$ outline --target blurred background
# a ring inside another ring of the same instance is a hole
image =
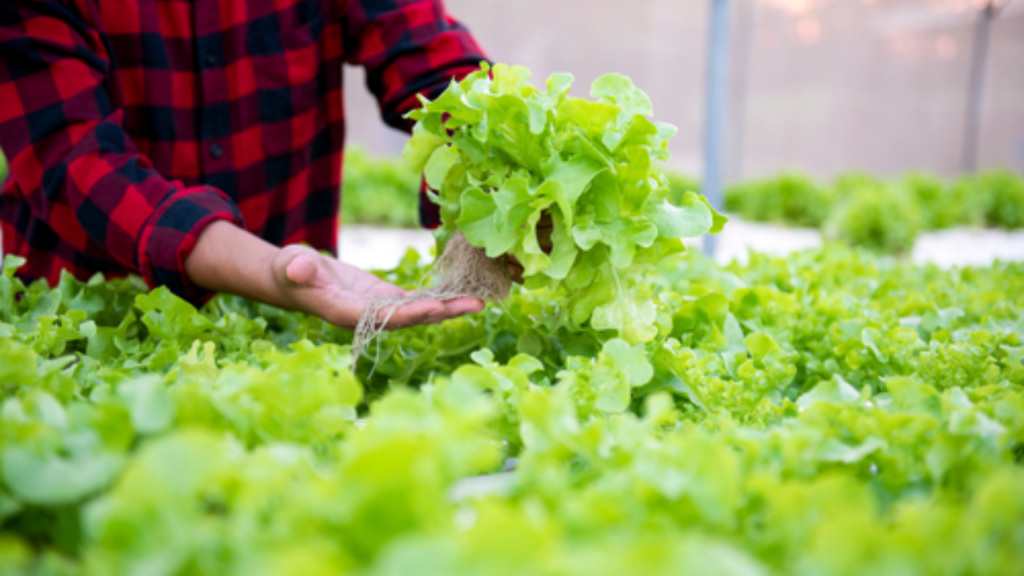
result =
[[[623,72],[651,96],[657,120],[673,123],[681,130],[671,144],[672,160],[665,168],[675,201],[687,190],[699,191],[733,218],[722,234],[703,238],[703,248],[722,262],[745,258],[749,250],[781,254],[836,241],[899,257],[945,265],[988,264],[995,260],[1024,260],[1024,0],[594,0],[447,0],[448,11],[470,27],[494,61],[528,66],[538,87],[553,72],[570,72],[577,78],[573,94],[586,98],[590,83],[605,72]],[[346,69],[349,140],[342,205],[344,222],[402,229],[416,228],[416,206],[408,200],[420,181],[397,159],[408,137],[383,125],[359,69]],[[397,256],[407,245],[429,248],[430,237],[396,230],[394,242],[379,227],[363,233],[350,226],[342,237],[342,258],[367,258],[353,263],[369,266],[381,260],[379,251],[392,244]]]
[[[726,183],[796,170],[825,179],[856,168],[884,178],[919,169],[950,178],[967,169],[1007,168],[1024,174],[1024,0],[731,0],[728,43],[728,97],[725,103],[722,173]],[[656,118],[681,128],[672,145],[672,168],[687,174],[701,176],[710,0],[446,0],[449,12],[469,26],[493,60],[530,68],[538,85],[552,72],[569,71],[577,77],[575,95],[584,96],[593,78],[612,71],[628,75],[653,98]],[[361,69],[347,68],[346,72],[349,142],[376,155],[398,155],[407,137],[382,125],[375,102],[365,89]],[[973,114],[969,102],[972,86],[979,87],[975,144],[970,134]]]

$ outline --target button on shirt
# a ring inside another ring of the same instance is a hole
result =
[[[436,97],[450,81],[476,69],[485,56],[466,29],[446,14],[440,0],[1,0],[0,5],[0,145],[10,158],[12,175],[0,196],[4,252],[26,257],[29,263],[18,272],[26,280],[43,278],[54,284],[63,269],[84,280],[98,271],[114,277],[138,272],[150,286],[165,285],[183,297],[199,302],[209,295],[190,283],[182,268],[202,229],[215,220],[229,220],[277,245],[304,242],[323,250],[336,251],[343,139],[342,62],[365,66],[368,86],[378,100],[386,123],[408,130],[403,114],[418,105],[417,93]]]

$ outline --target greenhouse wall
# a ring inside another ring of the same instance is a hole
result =
[[[924,168],[950,177],[961,171],[973,37],[983,0],[733,0],[731,51],[731,99],[729,105],[726,170],[729,180],[770,174],[794,167],[824,178],[849,169],[865,169],[884,176]],[[448,11],[469,25],[495,61],[526,65],[539,83],[551,72],[568,71],[577,76],[579,91],[604,72],[615,71],[628,75],[653,97],[657,119],[676,124],[681,129],[672,146],[675,167],[696,174],[700,168],[708,2],[701,0],[515,0],[447,0]],[[1003,2],[992,24],[984,83],[977,167],[1008,167],[1024,173],[1024,2]],[[360,70],[347,69],[350,140],[378,153],[399,153],[405,138],[380,124],[374,101],[366,94]]]

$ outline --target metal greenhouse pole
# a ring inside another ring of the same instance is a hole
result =
[[[977,168],[978,145],[982,107],[982,101],[985,69],[987,61],[991,23],[995,15],[995,6],[993,0],[989,0],[979,15],[974,34],[970,70],[970,77],[968,89],[967,106],[962,155],[961,168],[964,172],[974,172]]]
[[[711,8],[707,65],[704,134],[704,162],[702,192],[711,204],[717,209],[721,210],[723,205],[722,198],[723,140],[728,91],[728,60],[730,0],[711,0]],[[716,252],[716,236],[706,235],[703,240],[705,253],[713,257]]]
[[[999,16],[1000,12],[1011,4],[1013,0],[1000,1],[996,0],[987,0],[979,14],[974,33],[971,57],[964,136],[962,152],[961,169],[965,172],[973,172],[977,170],[985,75],[985,69],[988,63],[988,56],[992,23]]]

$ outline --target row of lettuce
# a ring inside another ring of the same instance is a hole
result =
[[[801,173],[789,172],[774,177],[737,183],[726,189],[725,210],[749,221],[821,229],[828,238],[880,252],[891,253],[909,252],[920,232],[960,227],[1024,228],[1024,176],[1005,170],[996,170],[961,177],[951,182],[928,173],[916,172],[897,179],[883,179],[859,172],[846,173],[825,184]],[[343,187],[342,216],[345,223],[405,227],[418,227],[417,191],[421,180],[398,158],[374,157],[356,147],[347,149]],[[680,203],[686,191],[700,191],[700,180],[669,171],[673,199]]]
[[[1006,169],[963,176],[950,183],[928,173],[916,172],[890,181],[859,172],[843,174],[826,185],[802,173],[790,172],[774,177],[738,183],[727,188],[724,209],[749,221],[820,229],[827,238],[883,253],[902,254],[911,251],[920,232],[961,227],[987,227],[1014,230],[1024,228],[1024,177]],[[421,180],[400,159],[370,156],[358,147],[346,150],[342,202],[342,219],[344,223],[413,228],[419,225],[417,194]],[[668,171],[673,197],[679,204],[687,191],[700,191],[699,180]],[[4,180],[7,171],[6,162],[0,151],[0,181]]]
[[[419,226],[418,197],[420,178],[399,158],[375,157],[358,147],[349,146],[345,151],[342,186],[341,213],[343,223],[383,226],[402,228],[415,228]]]
[[[747,265],[720,268],[696,255],[677,256],[649,276],[658,301],[657,339],[638,346],[565,321],[559,294],[520,291],[482,314],[387,334],[351,368],[350,333],[309,317],[221,296],[199,311],[162,289],[148,293],[137,279],[24,286],[14,276],[20,260],[8,257],[0,283],[0,574],[292,575],[611,574],[1010,574],[1024,564],[1024,263],[951,270],[901,265],[842,247],[776,259],[754,255]],[[410,287],[424,274],[413,253],[384,277]]]
[[[727,191],[725,201],[727,210],[749,220],[823,229],[826,236],[878,251],[898,253],[910,251],[919,232],[960,227],[1018,229],[1024,228],[1024,176],[1007,170],[997,170],[963,176],[949,183],[927,173],[912,173],[897,179],[885,180],[861,173],[847,173],[824,185],[800,173],[788,173],[777,177],[737,184]]]

